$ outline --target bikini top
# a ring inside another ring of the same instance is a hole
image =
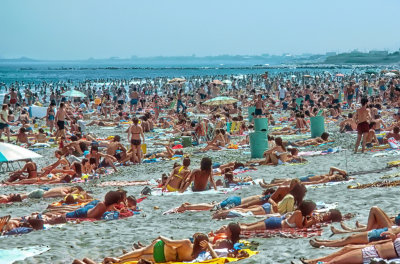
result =
[[[179,175],[182,170],[184,169],[184,166],[181,166],[178,171],[178,173],[173,176],[179,178],[183,180],[183,178]]]

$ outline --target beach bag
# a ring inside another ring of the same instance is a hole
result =
[[[106,220],[115,220],[119,218],[119,212],[117,211],[108,211],[104,213],[101,219]]]

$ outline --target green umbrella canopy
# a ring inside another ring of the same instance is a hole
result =
[[[377,72],[372,70],[368,70],[364,72],[367,74],[377,74]]]

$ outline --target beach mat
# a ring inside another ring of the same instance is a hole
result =
[[[17,261],[22,261],[26,259],[27,258],[35,256],[45,252],[49,250],[50,248],[46,246],[35,246],[31,247],[18,248],[8,249],[0,249],[0,263],[3,264],[11,264]]]
[[[316,227],[312,227],[314,228],[305,228],[301,229],[297,228],[277,229],[271,230],[246,231],[242,231],[241,234],[241,238],[265,238],[276,237],[291,238],[295,239],[300,238],[308,238],[316,236],[320,236],[322,233],[322,228]]]

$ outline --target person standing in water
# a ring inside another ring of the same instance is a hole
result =
[[[371,120],[371,116],[370,111],[367,107],[368,99],[366,98],[362,98],[361,101],[361,108],[357,109],[355,116],[355,121],[357,125],[357,129],[358,135],[356,142],[354,154],[355,152],[356,154],[362,138],[362,153],[364,153],[366,144],[366,140],[369,130],[369,121]]]

